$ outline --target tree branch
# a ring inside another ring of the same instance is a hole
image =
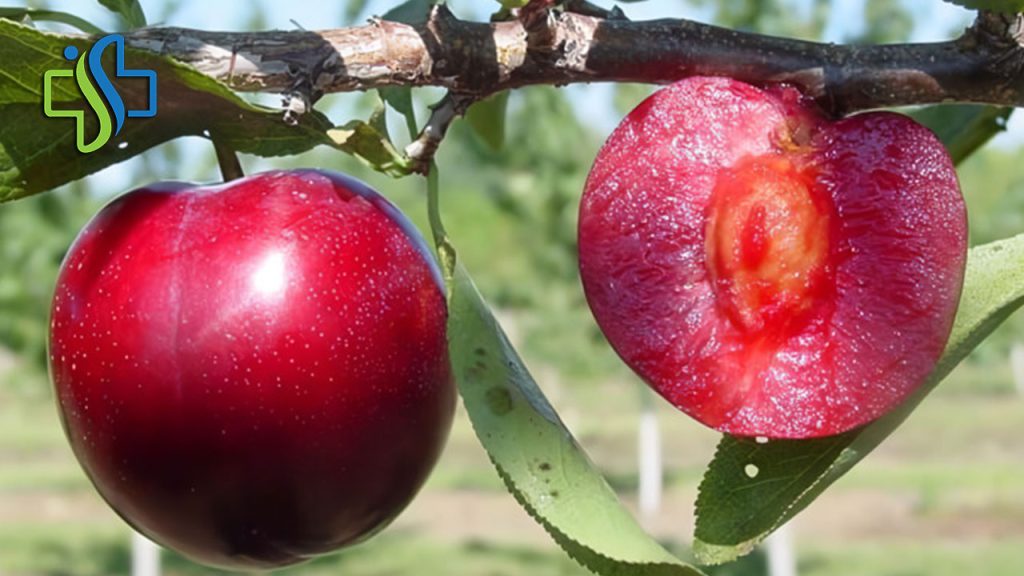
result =
[[[436,104],[432,108],[430,117],[417,138],[404,148],[404,152],[413,164],[413,171],[422,174],[427,174],[439,146],[452,122],[458,117],[462,116],[471,104],[476,100],[472,97],[450,92]]]
[[[308,79],[313,93],[351,91],[392,85],[445,87],[454,93],[480,98],[501,90],[528,85],[606,81],[666,83],[691,75],[725,75],[756,84],[786,82],[797,85],[831,111],[841,113],[870,108],[952,101],[1024,106],[1024,15],[981,14],[960,38],[948,42],[863,46],[823,44],[740,32],[685,20],[629,21],[568,12],[553,12],[527,26],[521,21],[480,23],[458,20],[444,5],[435,7],[424,22],[415,26],[375,19],[365,26],[322,31],[275,31],[251,33],[212,32],[175,28],[143,29],[128,35],[132,46],[159,52],[187,63],[241,91],[289,91],[298,79]]]

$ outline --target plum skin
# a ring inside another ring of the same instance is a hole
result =
[[[624,119],[599,152],[586,184],[580,208],[578,236],[581,280],[594,317],[615,351],[649,385],[676,407],[712,428],[738,436],[805,438],[837,434],[866,424],[895,407],[925,380],[940,356],[951,329],[963,281],[967,241],[966,212],[951,159],[933,133],[904,115],[873,111],[833,121],[792,86],[756,87],[728,78],[693,77],[668,86],[644,101]]]
[[[172,182],[134,190],[109,204],[83,229],[63,262],[54,294],[50,336],[50,368],[63,425],[73,451],[101,495],[124,520],[154,540],[204,564],[231,569],[269,569],[292,564],[362,541],[390,523],[409,503],[427,478],[445,443],[453,417],[455,394],[449,366],[445,327],[447,312],[440,271],[415,228],[385,199],[359,181],[335,172],[303,170],[267,172],[211,188]]]

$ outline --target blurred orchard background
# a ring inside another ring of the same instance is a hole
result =
[[[664,470],[660,502],[649,501],[641,518],[650,531],[684,557],[692,533],[695,490],[718,437],[648,393],[608,347],[590,316],[579,284],[575,253],[575,223],[578,199],[592,159],[609,130],[652,89],[635,85],[592,85],[562,89],[528,88],[512,94],[503,151],[493,152],[460,121],[440,153],[442,200],[448,228],[464,259],[553,403],[625,502],[638,510],[638,425],[645,406],[658,417]],[[1024,355],[1024,316],[1007,323],[966,361],[880,449],[791,522],[799,575],[1016,576],[1024,573],[1024,376],[1015,383],[1012,357]],[[130,532],[100,500],[73,459],[56,416],[44,365],[49,298],[60,260],[79,229],[106,200],[130,188],[157,180],[219,180],[213,148],[201,138],[175,141],[51,193],[0,207],[0,575],[98,575],[130,573]],[[392,527],[363,546],[283,572],[287,574],[547,575],[587,573],[562,553],[505,492],[460,409],[447,451],[424,491]],[[970,13],[938,0],[652,0],[620,5],[629,18],[684,17],[754,31],[836,42],[938,41],[958,34],[971,19]],[[329,28],[362,22],[393,7],[395,0],[276,1],[142,0],[151,23],[222,30]],[[1024,233],[1024,113],[1010,120],[1007,130],[960,168],[961,183],[969,206],[972,244]],[[425,222],[424,183],[418,178],[391,181],[335,151],[315,150],[301,156],[281,159],[242,158],[246,172],[306,165],[347,171],[372,183],[421,223]],[[317,105],[337,122],[368,116],[376,101],[374,94],[329,95]],[[109,30],[119,24],[93,1],[28,2],[29,6],[74,12]],[[720,575],[753,576],[768,573],[765,554],[756,554],[712,572]],[[458,16],[485,20],[498,4],[483,0],[450,0]],[[163,574],[189,575],[214,573],[165,551]],[[418,95],[420,122],[439,93],[423,89]],[[391,116],[392,134],[400,134],[403,121]]]

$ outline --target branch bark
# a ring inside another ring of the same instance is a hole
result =
[[[427,174],[436,153],[452,122],[458,117],[462,116],[468,108],[475,101],[472,97],[456,94],[450,92],[436,104],[432,108],[430,117],[418,136],[404,150],[405,155],[410,159],[413,165],[413,171],[422,174]]]
[[[410,25],[376,19],[364,26],[323,31],[213,32],[176,28],[139,29],[128,37],[133,46],[171,56],[242,91],[287,91],[307,81],[313,94],[371,89],[382,86],[438,86],[475,99],[506,89],[536,84],[563,84],[600,81],[666,83],[691,75],[725,75],[756,84],[783,82],[795,84],[835,114],[870,108],[955,101],[1024,107],[1024,15],[1005,15],[983,12],[961,37],[947,42],[861,46],[823,44],[740,32],[690,21],[669,19],[639,22],[567,12],[554,12],[527,25],[520,21],[485,23],[461,21],[443,6],[436,6],[422,24]]]

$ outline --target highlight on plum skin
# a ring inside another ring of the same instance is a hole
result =
[[[804,438],[834,435],[866,424],[893,409],[928,378],[948,339],[962,286],[967,244],[966,211],[952,162],[935,135],[906,116],[875,111],[833,120],[793,86],[760,88],[727,78],[694,77],[670,85],[645,100],[624,119],[599,152],[586,184],[578,222],[580,273],[588,303],[611,346],[644,381],[676,407],[710,427],[733,435],[775,438]]]

